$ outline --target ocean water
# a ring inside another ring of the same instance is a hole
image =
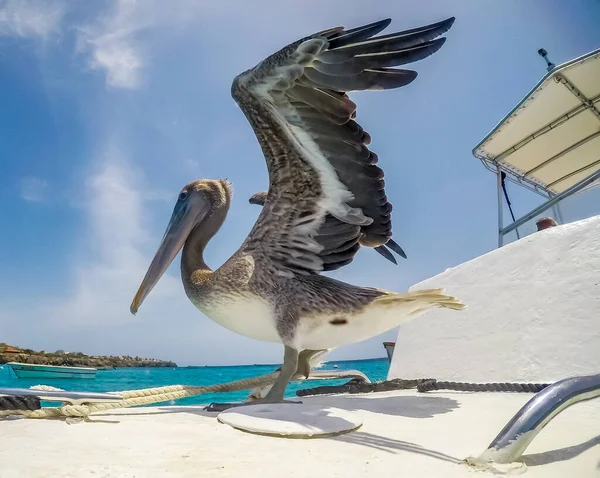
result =
[[[18,379],[6,365],[0,371],[0,387],[11,387],[28,388],[38,384],[49,385],[71,391],[86,391],[103,392],[129,390],[180,384],[185,385],[208,385],[232,381],[270,373],[276,369],[277,365],[218,366],[212,367],[199,366],[195,367],[161,368],[121,368],[109,370],[97,370],[96,379]],[[333,361],[325,363],[319,370],[333,370],[337,364],[337,370],[359,370],[368,376],[371,381],[385,380],[389,369],[389,363],[387,358],[346,361]],[[250,391],[240,391],[223,394],[208,394],[171,401],[161,405],[188,405],[227,401],[243,401]],[[308,380],[290,383],[286,393],[286,397],[295,397],[296,390],[327,385],[338,385],[346,383],[348,379],[340,380]],[[43,403],[49,407],[54,404]]]

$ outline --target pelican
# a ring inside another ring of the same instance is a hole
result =
[[[320,274],[349,264],[363,245],[383,252],[385,245],[404,256],[402,249],[392,240],[391,206],[386,195],[382,169],[377,166],[378,156],[369,150],[370,137],[356,121],[356,104],[347,96],[349,91],[394,89],[410,84],[418,74],[412,70],[391,68],[423,59],[440,49],[446,38],[437,38],[452,27],[455,18],[397,33],[376,36],[391,23],[390,18],[352,29],[333,28],[296,40],[233,79],[231,94],[253,129],[265,157],[269,178],[269,190],[250,200],[263,206],[256,222],[241,247],[215,271],[205,263],[204,248],[224,223],[232,198],[232,184],[226,179],[204,179],[191,182],[182,188],[162,241],[129,308],[134,315],[181,249],[181,276],[187,297],[206,316],[230,330],[260,341],[284,344],[284,356],[278,379],[261,402],[281,403],[290,378],[310,365],[310,358],[323,351],[374,337],[434,308],[465,309],[460,299],[445,295],[443,289],[421,290],[403,293],[352,285]]]

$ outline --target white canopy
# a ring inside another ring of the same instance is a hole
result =
[[[487,168],[495,172],[504,171],[508,178],[550,196],[558,194],[600,171],[600,48],[552,69],[541,80],[495,128],[473,149],[473,154],[482,161]]]

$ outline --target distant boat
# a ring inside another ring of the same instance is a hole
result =
[[[70,378],[85,379],[94,379],[96,374],[97,369],[89,367],[52,366],[48,365],[25,364],[25,363],[10,362],[6,364],[13,372],[17,378],[34,378],[57,379],[66,379]]]
[[[395,342],[383,342],[383,345],[386,350],[389,362],[390,361],[391,362],[394,350],[395,344]]]

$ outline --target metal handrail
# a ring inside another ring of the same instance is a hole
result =
[[[476,458],[471,458],[466,461],[476,464],[509,464],[518,460],[533,440],[550,421],[566,408],[582,401],[600,397],[600,374],[580,376],[563,379],[554,383],[538,393],[521,408],[512,418],[483,453]]]
[[[20,388],[0,388],[0,396],[14,396],[37,397],[42,400],[47,401],[67,402],[76,405],[88,403],[115,402],[123,401],[123,397],[116,393],[79,392],[75,392],[60,390],[47,390]]]

